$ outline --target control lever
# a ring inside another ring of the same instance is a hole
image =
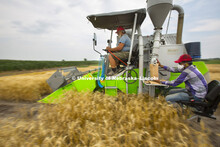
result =
[[[167,74],[164,74],[160,71],[159,70],[160,75],[165,76],[167,76]]]
[[[110,52],[106,49],[102,49],[102,50],[107,52],[108,53]]]

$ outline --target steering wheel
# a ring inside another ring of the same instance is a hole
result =
[[[127,81],[124,77],[123,79],[125,83],[130,84],[132,84],[136,82],[138,78],[138,76],[137,72],[133,69],[127,69],[129,70],[125,70],[123,74],[124,75],[122,76],[127,78],[129,79]],[[127,77],[126,76],[126,71],[128,75],[127,76]],[[134,75],[135,74],[134,78],[132,75]]]

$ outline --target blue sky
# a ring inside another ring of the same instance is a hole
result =
[[[110,12],[141,8],[146,8],[146,0],[107,0],[109,1],[97,0],[90,1],[84,0],[24,0],[20,1],[16,0],[0,0],[0,59],[36,60],[83,60],[85,57],[89,60],[99,59],[99,55],[92,50],[92,42],[93,32],[97,33],[98,43],[97,49],[100,50],[106,47],[107,45],[106,41],[110,35],[110,32],[106,30],[98,30],[93,28],[92,24],[87,21],[86,16],[93,14]],[[211,0],[211,2],[207,0],[174,0],[174,4],[181,5],[185,11],[185,16],[183,38],[183,43],[200,41],[202,49],[202,58],[213,58],[220,57],[219,41],[220,39],[220,17],[219,10],[220,0]],[[143,35],[151,35],[153,32],[153,26],[148,16],[147,16],[142,26],[142,31]],[[172,11],[170,25],[168,33],[175,33],[178,19],[177,12]],[[167,21],[163,24],[166,29]],[[163,33],[166,31],[164,28]]]

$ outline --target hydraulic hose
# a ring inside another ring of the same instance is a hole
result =
[[[102,56],[99,62],[99,66],[100,67],[102,63],[102,70],[101,77],[99,77],[100,75],[100,68],[99,68],[98,75],[97,74],[98,81],[97,82],[99,87],[101,88],[105,87],[101,84],[100,79],[103,80],[105,79],[105,64],[104,59]]]

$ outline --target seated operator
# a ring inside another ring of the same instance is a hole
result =
[[[176,68],[172,68],[165,66],[161,65],[159,61],[158,60],[158,65],[166,70],[170,72],[174,72],[175,73],[180,72],[181,74],[176,80],[170,81],[164,81],[156,80],[156,81],[166,85],[172,86],[176,86],[184,82],[185,82],[185,85],[186,89],[171,89],[166,97],[166,101],[170,101],[171,103],[175,103],[176,101],[183,100],[189,100],[189,96],[193,96],[194,100],[197,101],[203,101],[207,93],[208,88],[207,83],[204,77],[198,69],[193,65],[192,64],[192,59],[190,55],[186,54],[185,54],[181,56],[180,56],[178,60],[174,62],[179,64],[177,70]]]
[[[119,27],[118,26],[116,34],[117,32],[119,39],[119,41],[117,47],[114,48],[106,47],[106,50],[113,52],[114,55],[113,56],[111,52],[109,55],[109,60],[112,70],[113,71],[111,71],[106,75],[110,76],[115,75],[113,74],[117,73],[117,68],[120,68],[119,64],[119,60],[115,57],[117,57],[123,61],[124,60],[128,59],[130,49],[130,45],[131,43],[130,39],[126,33],[124,28],[123,27]]]

